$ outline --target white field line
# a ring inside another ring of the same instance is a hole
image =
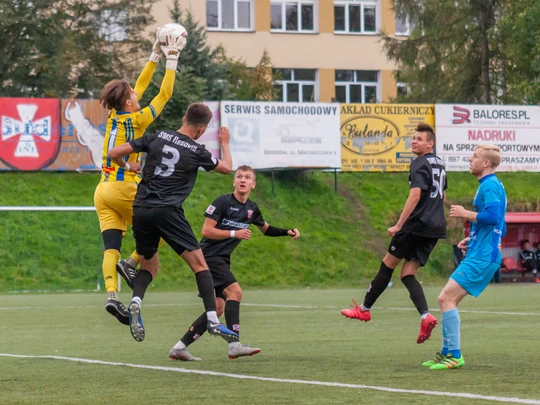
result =
[[[466,393],[402,389],[389,387],[364,385],[360,384],[352,384],[307,380],[285,379],[226,373],[203,370],[198,370],[172,367],[156,366],[115,362],[78,358],[59,356],[38,356],[7,354],[0,353],[0,357],[7,357],[27,359],[49,359],[101,365],[116,366],[171,372],[184,373],[248,380],[293,384],[298,384],[331,387],[361,389],[397,393],[447,397],[454,398],[458,397],[472,399],[510,403],[533,404],[540,405],[540,400],[526,399],[511,397],[487,396],[485,395]]]
[[[242,303],[242,306],[250,307],[273,308],[296,309],[322,309],[337,310],[344,307],[330,306],[294,305],[282,304],[266,304]],[[501,315],[530,316],[540,316],[540,312],[522,312],[500,311],[478,310],[467,310],[459,309],[460,313],[482,314]],[[144,304],[144,308],[163,307],[178,307],[201,306],[201,303],[172,303],[168,304]],[[98,309],[103,307],[98,305],[76,306],[68,306],[47,306],[46,309]],[[19,307],[0,307],[0,311],[33,310],[43,310],[44,307],[21,306]],[[416,309],[411,307],[375,307],[374,310],[408,311],[416,311]],[[431,309],[430,312],[440,312],[440,309]]]

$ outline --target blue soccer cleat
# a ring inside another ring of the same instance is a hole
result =
[[[211,335],[215,336],[219,336],[229,343],[238,342],[239,338],[238,334],[230,330],[226,327],[220,323],[214,323],[208,320],[207,326],[207,330]]]

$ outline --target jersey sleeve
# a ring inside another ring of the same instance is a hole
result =
[[[218,161],[206,148],[202,147],[199,154],[199,166],[203,168],[204,170],[209,171],[210,171],[216,168],[219,162]]]
[[[147,152],[148,152],[148,146],[151,140],[153,134],[145,134],[145,135],[137,139],[133,140],[129,142],[133,149],[134,153]]]
[[[444,186],[443,190],[446,191],[448,187],[448,185],[446,173],[446,167],[444,167],[444,174],[445,172],[444,179]]]
[[[205,212],[205,217],[209,218],[217,222],[222,218],[223,210],[223,204],[224,206],[222,199],[218,197],[217,199],[213,201],[211,205],[209,205]]]
[[[484,188],[482,195],[485,207],[494,207],[494,206],[498,207],[502,205],[503,201],[502,195],[500,191],[495,187],[491,186],[490,184],[486,184],[487,187]]]
[[[431,180],[431,172],[427,164],[423,162],[418,162],[414,161],[411,165],[411,175],[410,173],[411,181],[410,188],[419,188],[423,190],[429,190],[431,186],[432,181]]]
[[[264,226],[265,222],[265,221],[262,216],[262,214],[258,206],[256,206],[254,212],[253,216],[254,215],[252,223],[257,226]]]
[[[160,115],[169,99],[171,98],[174,86],[175,76],[175,71],[167,69],[158,95],[152,100],[148,106],[140,110],[138,114],[135,115],[139,129],[145,129]]]
[[[138,102],[142,97],[147,88],[150,83],[152,77],[156,67],[156,63],[149,61],[145,66],[138,78],[134,90],[138,93],[137,98]]]

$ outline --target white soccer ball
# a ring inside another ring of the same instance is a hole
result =
[[[168,23],[163,26],[159,31],[158,35],[158,39],[161,45],[168,46],[176,42],[177,38],[182,37],[187,39],[188,34],[185,28],[181,24],[175,23]]]

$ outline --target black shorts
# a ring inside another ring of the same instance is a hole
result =
[[[180,256],[185,250],[192,251],[199,249],[200,247],[196,238],[183,212],[183,208],[168,206],[165,207],[133,207],[133,223],[132,227],[136,244],[137,253],[144,256],[148,260],[154,256],[158,249],[160,238],[163,238],[168,245]]]
[[[397,232],[391,240],[388,250],[389,253],[399,259],[404,259],[408,261],[414,261],[419,262],[421,266],[425,265],[431,253],[438,241],[438,239],[419,236],[406,232]]]
[[[237,282],[235,277],[230,268],[230,261],[226,258],[219,256],[210,256],[205,258],[208,265],[213,278],[216,297],[226,300],[223,290],[232,284]]]

